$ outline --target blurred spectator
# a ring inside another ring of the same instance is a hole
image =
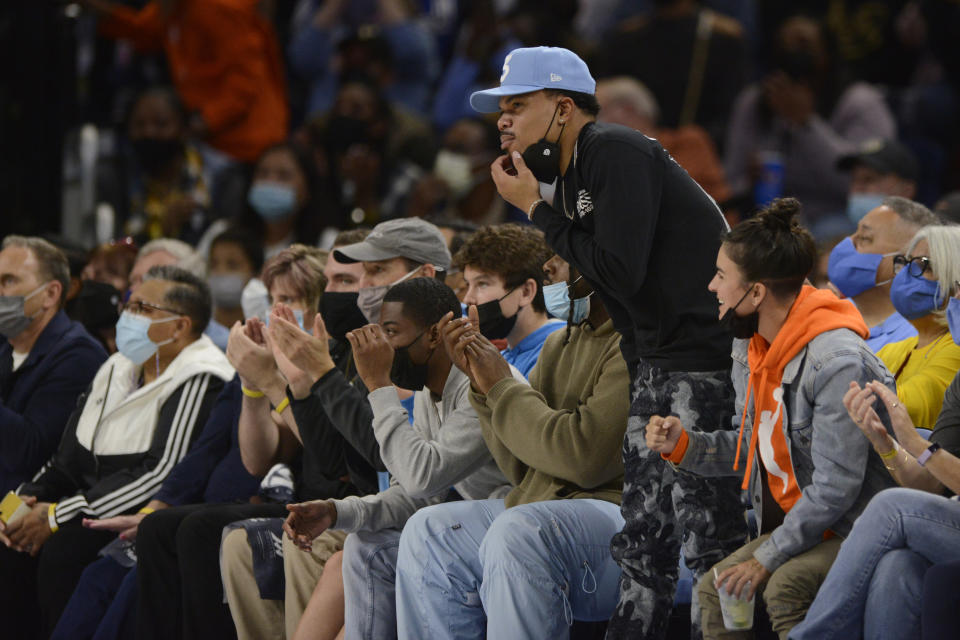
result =
[[[941,198],[935,205],[934,210],[941,218],[945,224],[960,224],[960,191],[954,191]]]
[[[786,20],[778,29],[773,60],[774,69],[760,84],[747,87],[737,99],[728,130],[724,161],[728,180],[736,193],[749,192],[758,179],[764,158],[774,153],[782,175],[782,193],[802,200],[804,212],[815,236],[831,235],[831,224],[847,225],[842,219],[848,191],[848,180],[835,166],[842,155],[855,151],[857,145],[871,138],[893,139],[896,133],[894,120],[879,91],[862,82],[845,85],[841,80],[823,25],[809,18],[797,16]]]
[[[845,236],[834,236],[817,243],[817,259],[814,268],[809,277],[811,284],[818,289],[828,289],[832,291],[840,297],[842,296],[836,288],[829,280],[828,272],[831,253],[841,241],[845,239]]]
[[[341,217],[353,224],[369,224],[401,216],[406,197],[415,183],[432,164],[435,152],[432,134],[425,123],[408,113],[392,108],[369,78],[357,76],[345,81],[340,88],[333,108],[330,113],[314,119],[309,126],[312,139],[324,149],[331,177],[340,190]]]
[[[97,247],[90,252],[89,258],[81,273],[81,279],[98,282],[110,285],[122,293],[129,288],[129,278],[138,254],[138,248],[131,238],[127,237],[118,240],[114,240]]]
[[[909,199],[916,198],[919,169],[916,159],[910,150],[895,140],[877,140],[866,141],[855,153],[841,157],[837,163],[837,168],[850,173],[850,183],[847,207],[847,216],[852,224],[856,224],[870,211],[881,205],[886,196],[896,196]]]
[[[267,260],[295,242],[315,246],[324,227],[341,227],[341,220],[335,215],[336,207],[330,203],[324,184],[319,177],[311,154],[298,145],[285,142],[270,147],[262,154],[255,164],[243,212],[237,223],[262,242],[264,256]],[[219,224],[224,228],[229,224],[225,221]]]
[[[718,146],[724,144],[724,135],[735,97],[746,82],[749,67],[742,26],[736,21],[704,7],[694,0],[666,0],[654,3],[653,14],[626,21],[603,47],[604,53],[596,66],[598,77],[625,75],[637,78],[652,91],[662,111],[661,126],[671,129],[690,124],[698,124],[708,132]]]
[[[259,13],[256,4],[247,0],[153,0],[138,10],[105,0],[83,0],[84,4],[103,14],[100,32],[109,37],[130,39],[140,51],[164,49],[174,84],[188,112],[191,133],[233,159],[248,163],[255,161],[265,148],[286,138],[289,119],[282,62],[272,27]]]
[[[460,219],[479,225],[494,224],[505,221],[508,205],[498,194],[490,172],[490,165],[499,153],[499,136],[495,127],[491,124],[476,118],[464,118],[456,122],[444,134],[442,146],[435,159],[432,173],[423,176],[414,186],[408,198],[406,215],[428,218],[439,216],[443,218]]]
[[[247,233],[239,230],[227,230],[216,237],[211,244],[207,273],[207,282],[210,287],[213,309],[211,324],[216,324],[228,334],[230,328],[237,322],[243,323],[244,317],[241,303],[242,293],[249,280],[259,274],[264,262],[262,245]],[[226,337],[219,346],[226,351]]]
[[[179,240],[162,238],[150,242],[141,247],[129,275],[129,287],[126,292],[127,296],[142,283],[146,274],[152,267],[174,265],[191,272],[201,277],[205,275],[205,268],[197,253],[187,244]]]
[[[507,224],[485,227],[476,232],[454,257],[454,265],[461,270],[468,288],[463,300],[464,304],[477,306],[480,333],[489,340],[506,342],[505,346],[498,344],[506,361],[527,377],[536,364],[545,341],[550,334],[566,327],[566,322],[549,317],[547,313],[543,291],[544,273],[543,266],[554,252],[547,246],[542,231],[528,225]]]
[[[141,242],[162,237],[174,237],[195,245],[209,222],[210,196],[210,173],[199,150],[191,141],[188,131],[187,115],[174,90],[162,87],[154,87],[141,93],[132,104],[126,123],[126,137],[129,142],[114,159],[98,168],[96,198],[113,206],[116,217],[115,232],[134,236]]]
[[[415,3],[402,0],[308,0],[313,15],[300,26],[288,49],[290,64],[295,72],[311,83],[311,88],[306,111],[308,117],[329,110],[338,90],[338,84],[344,76],[358,72],[371,77],[389,100],[414,112],[426,112],[433,82],[438,72],[438,58],[432,34],[416,20]]]
[[[659,108],[653,95],[643,84],[632,78],[621,76],[599,81],[595,92],[600,106],[598,121],[619,124],[638,130],[649,136],[657,139],[677,162],[719,203],[726,201],[731,195],[715,145],[705,130],[697,124],[689,124],[670,129],[658,127]]]
[[[476,0],[470,4],[465,20],[460,28],[454,51],[439,82],[434,98],[432,117],[434,125],[441,130],[446,130],[459,120],[477,115],[468,102],[470,94],[494,84],[500,76],[504,60],[509,52],[521,46],[521,42],[499,23],[494,0]]]
[[[928,226],[916,233],[901,255],[896,256],[894,264],[895,276],[891,286],[890,296],[897,311],[916,328],[918,336],[885,345],[877,354],[889,370],[895,374],[897,396],[907,410],[911,420],[916,427],[932,430],[942,407],[946,390],[960,368],[960,348],[951,338],[945,310],[946,298],[954,294],[960,281],[960,226]]]
[[[916,335],[917,331],[896,309],[891,298],[891,286],[895,273],[895,257],[902,252],[913,237],[921,228],[937,224],[937,218],[924,206],[905,198],[893,196],[886,198],[859,221],[856,233],[836,244],[830,253],[827,273],[831,283],[841,295],[853,300],[870,330],[870,334],[866,341],[869,348],[876,353],[887,344],[901,341]]]
[[[33,476],[50,457],[59,443],[64,427],[79,395],[87,388],[96,370],[106,358],[105,350],[93,340],[79,323],[71,322],[62,309],[69,274],[67,262],[62,252],[44,240],[12,235],[5,238],[0,255],[0,347],[0,494],[5,494]]]

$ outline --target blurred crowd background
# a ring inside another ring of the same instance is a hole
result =
[[[498,197],[487,168],[500,150],[494,117],[481,118],[467,105],[470,91],[497,84],[506,55],[517,46],[562,45],[585,57],[599,82],[600,119],[627,124],[657,138],[736,222],[780,194],[800,199],[807,223],[824,245],[850,232],[881,195],[902,195],[957,218],[960,177],[960,4],[954,0],[897,1],[825,0],[786,3],[757,0],[242,0],[85,0],[81,2],[7,0],[0,19],[0,44],[8,60],[1,87],[0,232],[42,235],[79,252],[125,237],[138,245],[162,237],[181,239],[203,250],[226,227],[242,227],[261,240],[267,257],[294,241],[329,247],[339,231],[400,217],[417,216],[444,223],[455,231],[503,221],[526,221]]]

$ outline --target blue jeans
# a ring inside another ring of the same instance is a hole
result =
[[[344,543],[342,567],[345,596],[345,638],[373,640],[389,640],[396,637],[395,588],[398,549],[400,541],[400,531],[394,528],[375,532],[362,531],[349,535]]]
[[[910,489],[894,488],[877,494],[857,520],[849,536],[845,541],[805,620],[790,632],[790,640],[821,640],[857,638],[863,635],[869,639],[912,637],[918,627],[920,590],[924,573],[930,564],[960,560],[960,503],[935,495]]]
[[[620,569],[609,552],[610,540],[625,524],[617,504],[591,499],[574,499],[532,503],[506,509],[503,500],[466,501],[433,506],[420,510],[406,523],[401,540],[397,571],[397,627],[399,638],[478,638],[486,632],[488,638],[567,638],[573,619],[589,621],[608,620],[617,603]]]

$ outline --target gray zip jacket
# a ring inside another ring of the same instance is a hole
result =
[[[416,392],[414,400],[414,420],[412,426],[393,386],[373,390],[368,397],[374,414],[373,427],[383,462],[391,474],[391,487],[379,493],[360,497],[351,496],[335,501],[337,520],[333,528],[350,532],[361,530],[374,531],[387,528],[402,528],[408,518],[421,507],[442,502],[452,486],[465,499],[501,498],[507,494],[511,486],[494,461],[484,441],[478,416],[469,402],[470,379],[453,365],[439,403],[434,402],[428,389]],[[511,367],[515,377],[525,381],[520,373]]]
[[[877,379],[895,391],[894,378],[860,337],[848,329],[835,329],[817,336],[786,365],[782,378],[783,398],[783,426],[795,475],[802,495],[767,541],[754,551],[754,557],[771,573],[789,560],[819,543],[827,529],[845,537],[874,494],[895,484],[882,462],[845,409],[841,401],[852,380],[862,385]],[[745,424],[738,472],[733,469],[749,374],[746,340],[734,340],[732,377],[735,389],[737,412],[733,421],[736,430],[707,433],[688,431],[689,444],[679,469],[706,476],[743,475],[753,427],[754,405],[752,396]],[[762,518],[762,496],[760,456],[757,451],[751,475],[750,491],[759,526]],[[892,434],[885,408],[874,405],[881,419]]]

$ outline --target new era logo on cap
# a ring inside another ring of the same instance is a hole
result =
[[[505,59],[499,87],[473,93],[470,98],[471,106],[479,112],[495,112],[499,110],[499,99],[504,96],[517,95],[545,89],[560,89],[594,95],[596,85],[585,62],[572,52],[564,48],[550,47],[533,47],[513,50]]]

